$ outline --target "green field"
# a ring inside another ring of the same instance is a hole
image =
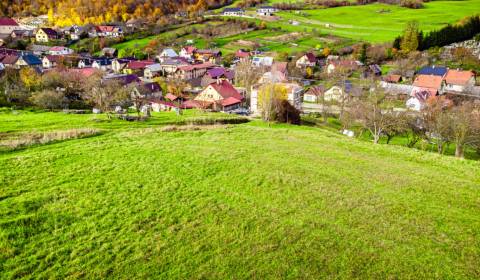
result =
[[[407,22],[414,20],[418,21],[421,29],[425,31],[429,31],[440,28],[449,23],[454,23],[466,16],[473,15],[480,11],[480,0],[463,0],[461,1],[433,1],[425,4],[425,8],[421,9],[413,9],[403,8],[395,5],[375,4],[305,11],[308,16],[303,16],[295,13],[285,12],[281,12],[280,14],[284,20],[279,23],[281,26],[288,25],[287,29],[294,30],[298,30],[305,27],[318,29],[326,33],[358,40],[373,42],[380,42],[391,41],[397,36],[401,34]],[[289,26],[285,21],[289,19],[293,19],[300,22],[301,26]],[[325,24],[331,24],[328,29]]]
[[[207,127],[197,131],[165,132],[162,126],[204,116],[196,111],[183,116],[167,113],[156,114],[149,122],[129,123],[117,120],[109,121],[103,116],[50,113],[0,112],[0,139],[33,131],[50,131],[81,127],[102,129],[102,134],[93,137],[58,142],[0,154],[0,278],[100,279],[252,279],[294,278],[307,279],[333,278],[474,279],[480,277],[480,164],[476,161],[462,160],[396,146],[375,145],[316,128],[281,125],[266,125],[256,121],[247,124]],[[215,114],[209,118],[226,118]]]

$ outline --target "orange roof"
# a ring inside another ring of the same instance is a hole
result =
[[[474,73],[471,71],[451,70],[450,69],[445,77],[445,79],[447,84],[462,85],[466,85],[471,78],[474,77]]]
[[[415,87],[428,88],[439,90],[442,86],[443,78],[439,76],[431,75],[418,75],[413,84]]]

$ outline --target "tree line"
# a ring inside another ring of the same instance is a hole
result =
[[[231,3],[231,0],[177,0],[175,1],[167,0],[68,0],[4,0],[0,2],[0,16],[19,17],[33,15],[48,15],[50,23],[60,26],[92,24],[99,24],[120,21],[124,22],[130,19],[145,19],[153,22],[166,15],[172,14],[178,11],[195,12],[204,11],[210,8],[216,8]]]
[[[448,25],[438,30],[432,31],[426,34],[419,30],[418,23],[416,22],[409,22],[406,27],[403,35],[396,38],[393,43],[393,48],[400,49],[405,52],[420,50],[420,51],[429,49],[433,47],[442,47],[450,44],[467,40],[472,38],[476,35],[480,33],[480,16],[476,15],[477,16],[468,17],[454,25]]]

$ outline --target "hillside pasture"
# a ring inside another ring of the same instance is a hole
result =
[[[0,274],[2,279],[58,278],[173,279],[250,279],[299,278],[303,279],[338,278],[384,279],[389,278],[441,278],[474,279],[480,277],[480,167],[477,161],[462,160],[395,146],[375,145],[316,128],[265,124],[255,121],[247,124],[219,126],[196,130],[165,129],[165,125],[204,115],[196,111],[179,117],[172,113],[158,113],[148,122],[108,121],[105,116],[67,115],[60,113],[8,113],[0,113],[0,134],[72,129],[78,127],[97,127],[104,132],[92,137],[55,142],[0,154]],[[226,115],[208,115],[223,119]]]

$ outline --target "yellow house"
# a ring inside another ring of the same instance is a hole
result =
[[[36,42],[40,42],[47,43],[51,40],[55,40],[58,39],[58,35],[56,31],[50,28],[42,28],[38,29],[35,36]]]

